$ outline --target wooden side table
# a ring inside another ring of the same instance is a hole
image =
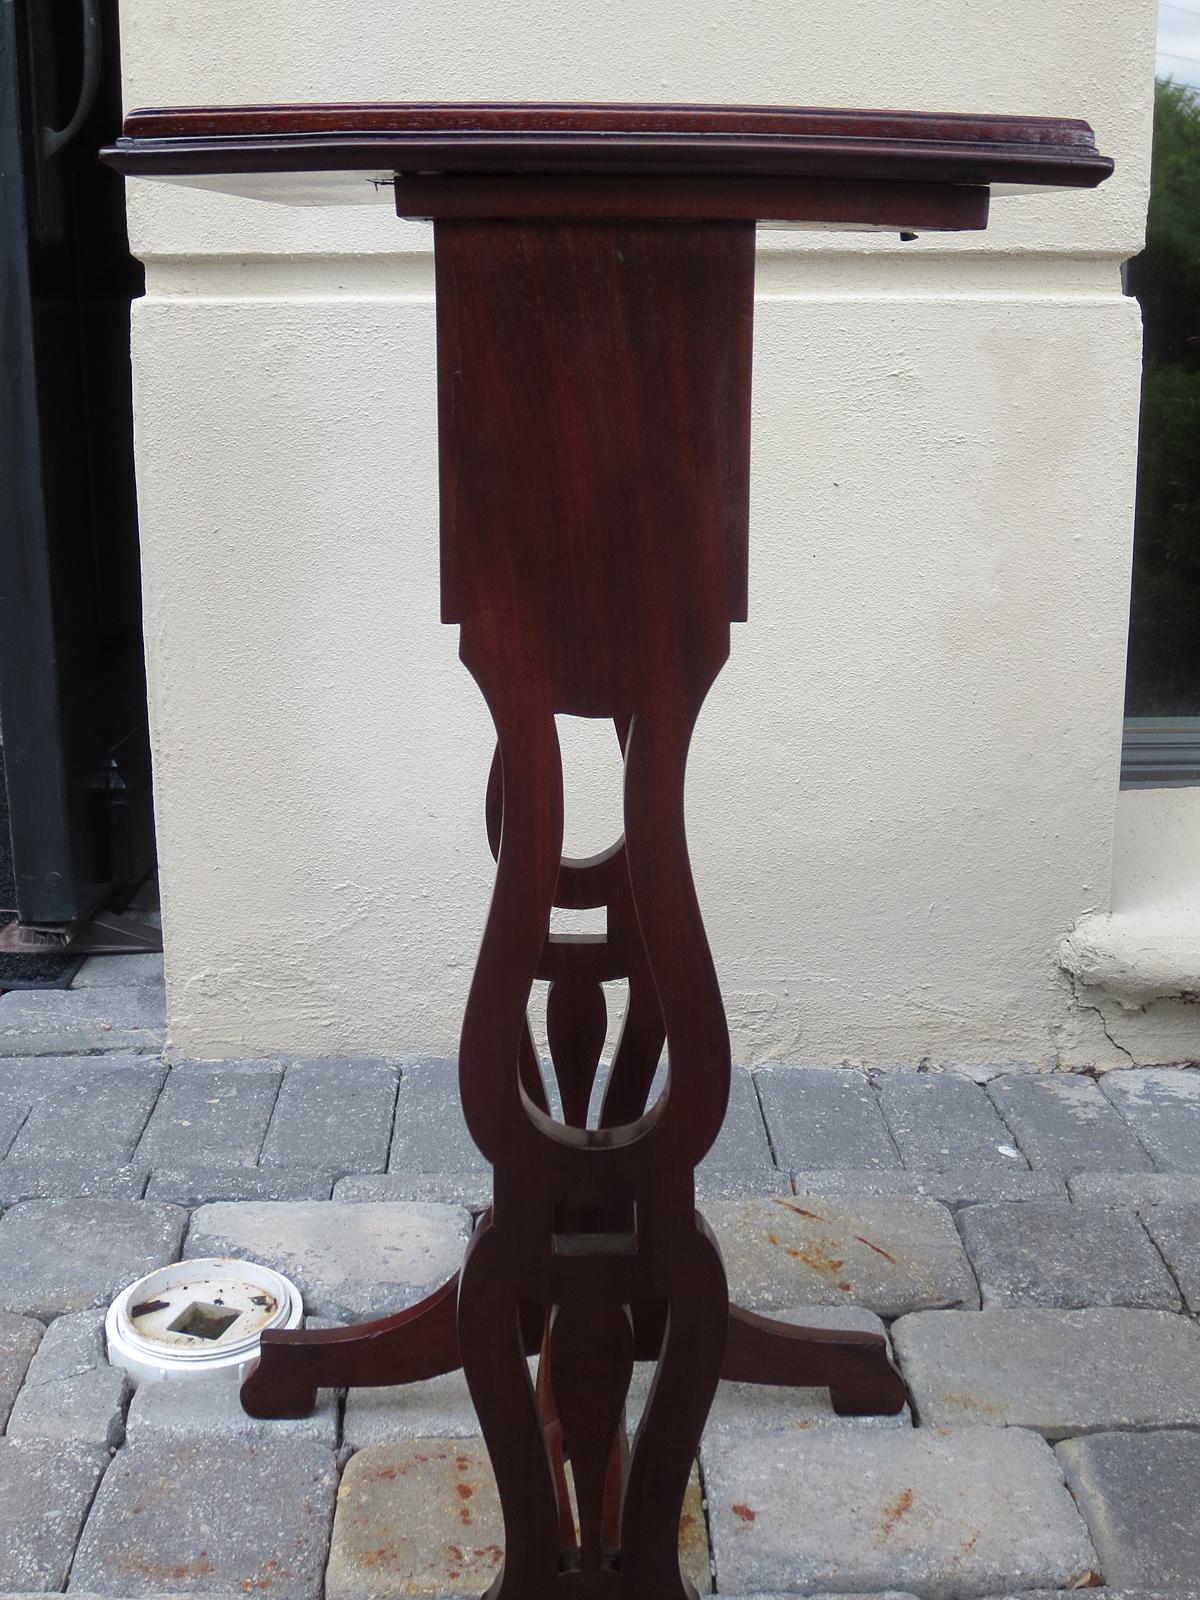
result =
[[[1112,171],[1083,123],[1044,119],[750,108],[392,105],[137,111],[108,159],[119,170],[304,202],[393,196],[399,215],[435,220],[443,620],[460,625],[461,655],[488,702],[499,738],[486,807],[497,881],[461,1034],[460,1089],[471,1135],[494,1168],[494,1203],[472,1238],[461,1273],[421,1306],[357,1328],[268,1334],[242,1400],[259,1417],[306,1414],[320,1385],[397,1384],[464,1367],[496,1474],[506,1525],[505,1565],[489,1593],[511,1600],[560,1595],[636,1600],[692,1596],[675,1548],[683,1494],[718,1379],[829,1387],[839,1413],[897,1412],[906,1391],[876,1335],[797,1328],[730,1306],[720,1252],[694,1201],[694,1170],[722,1126],[731,1075],[727,1026],[690,873],[684,830],[684,773],[692,726],[746,610],[751,345],[756,224],[918,231],[985,228],[992,185],[1093,187]],[[555,713],[612,719],[624,756],[624,838],[586,861],[562,858],[563,802]],[[603,984],[623,976],[630,995],[596,1127],[586,1125],[607,1027]],[[548,1033],[562,1114],[554,1116],[525,1018],[531,984],[549,979]],[[625,1438],[624,1405],[635,1359],[656,1361],[654,1383],[634,1440]],[[552,908],[605,908],[605,935],[550,933]],[[664,1042],[670,1059],[666,1090],[647,1105]],[[541,1351],[536,1387],[525,1357]]]

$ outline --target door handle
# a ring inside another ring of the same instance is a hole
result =
[[[66,125],[60,129],[45,127],[41,130],[41,155],[47,160],[59,153],[77,134],[93,105],[99,84],[101,70],[102,40],[98,0],[81,0],[82,40],[82,67],[80,91],[75,110]]]

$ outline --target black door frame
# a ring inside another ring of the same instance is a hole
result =
[[[62,943],[131,888],[154,864],[140,623],[128,344],[128,302],[140,289],[140,270],[128,255],[121,184],[95,160],[95,152],[120,126],[120,92],[115,0],[89,0],[81,13],[103,55],[84,51],[79,0],[0,0],[0,487],[0,716],[20,925],[44,930]],[[64,144],[48,130],[75,123],[76,137]]]

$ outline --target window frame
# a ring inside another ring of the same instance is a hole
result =
[[[1126,717],[1124,723],[1120,782],[1122,788],[1200,786],[1200,716],[1190,717]]]

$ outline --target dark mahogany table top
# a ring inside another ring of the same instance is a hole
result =
[[[693,174],[983,185],[1093,187],[1110,175],[1113,163],[1098,153],[1091,128],[1083,121],[1058,118],[801,108],[619,105],[350,104],[342,105],[202,107],[132,111],[122,136],[104,155],[109,164],[128,175],[172,177],[232,174],[367,172],[416,174],[487,173]]]

